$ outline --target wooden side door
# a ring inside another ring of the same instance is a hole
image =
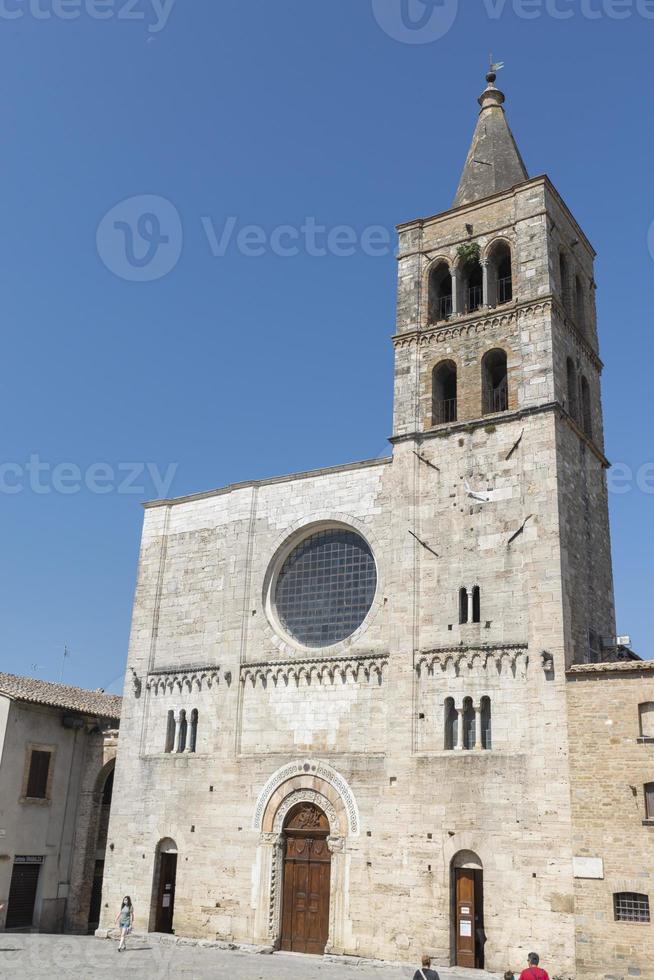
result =
[[[287,838],[284,868],[284,878],[281,946],[283,950],[320,955],[324,953],[329,935],[331,856],[327,843],[328,825],[325,816],[318,810],[312,815],[305,807],[292,821],[286,832]]]
[[[20,864],[16,863],[13,867],[8,900],[8,906],[5,927],[7,929],[32,927],[41,864]]]
[[[475,874],[474,870],[458,869],[454,872],[456,876],[455,887],[456,949],[456,966],[476,969],[475,906]]]
[[[177,859],[177,853],[165,853],[160,855],[160,870],[155,931],[160,933],[173,934],[173,927]]]

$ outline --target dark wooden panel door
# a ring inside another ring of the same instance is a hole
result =
[[[160,854],[160,870],[155,931],[160,933],[173,934],[173,927],[177,859],[177,854],[171,853]]]
[[[306,805],[292,816],[286,829],[287,838],[284,868],[284,879],[281,946],[283,950],[320,955],[324,953],[329,934],[331,855],[327,843],[328,825],[323,813],[316,808]]]
[[[5,928],[30,928],[33,924],[34,912],[38,882],[41,864],[15,864],[13,868],[8,901],[8,905]]]
[[[456,966],[475,969],[476,964],[475,909],[475,872],[471,870],[456,869],[455,873],[456,877],[455,885],[456,895]]]

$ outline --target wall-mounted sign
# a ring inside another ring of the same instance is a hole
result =
[[[460,923],[460,937],[472,937],[472,922],[463,920]]]
[[[14,858],[14,864],[43,864],[45,860],[45,856],[25,855],[21,856],[17,855]]]
[[[575,878],[580,879],[589,879],[600,880],[604,879],[604,866],[602,858],[580,857],[573,857],[573,873]]]

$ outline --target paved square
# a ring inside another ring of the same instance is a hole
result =
[[[133,937],[126,953],[117,953],[117,942],[81,937],[26,935],[4,933],[0,938],[0,978],[10,977],[22,980],[98,980],[127,976],[145,980],[161,980],[173,977],[178,980],[213,980],[218,977],[233,980],[338,980],[350,977],[354,980],[412,980],[415,968],[408,967],[378,966],[362,963],[325,961],[321,958],[286,954],[264,955],[180,945],[164,945],[146,938]],[[458,970],[438,971],[443,980],[496,980],[491,974]]]

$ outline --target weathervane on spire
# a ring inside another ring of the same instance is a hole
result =
[[[491,52],[490,57],[490,70],[487,76],[487,81],[492,84],[496,79],[498,71],[502,70],[505,66],[505,62],[494,62],[493,55]]]

